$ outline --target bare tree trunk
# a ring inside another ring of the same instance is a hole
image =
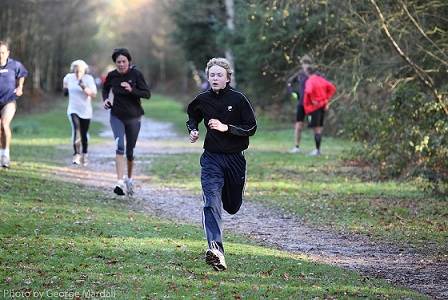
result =
[[[11,27],[12,21],[12,10],[11,6],[9,6],[6,13],[6,22],[5,36],[9,37],[12,33]]]
[[[225,4],[227,16],[226,24],[229,31],[232,36],[235,31],[234,16],[234,0],[225,0]],[[237,86],[237,83],[235,71],[234,57],[233,52],[230,46],[228,45],[225,51],[225,56],[226,58],[229,62],[233,71],[232,80],[231,85],[235,87]]]
[[[29,55],[29,60],[31,65],[28,67],[32,69],[32,90],[35,92],[40,92],[41,86],[41,79],[42,74],[41,69],[42,65],[40,57],[41,57],[41,50],[39,46],[39,33],[42,29],[42,25],[39,24],[39,18],[40,20],[39,12],[36,8],[36,5],[32,5],[34,6],[30,13],[28,17],[29,22],[27,26],[27,38],[29,42],[28,47],[27,55]]]

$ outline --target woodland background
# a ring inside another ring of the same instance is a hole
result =
[[[448,34],[448,3],[444,0],[419,1],[415,0],[312,1],[298,0],[269,1],[265,0],[159,0],[95,0],[3,0],[0,12],[0,39],[10,42],[11,56],[21,61],[31,73],[26,83],[27,92],[22,105],[31,110],[41,105],[45,95],[61,92],[61,78],[67,73],[71,61],[81,58],[89,63],[93,74],[100,76],[112,67],[110,56],[113,48],[126,47],[130,49],[136,65],[142,70],[154,89],[162,93],[176,95],[185,102],[197,91],[206,62],[210,57],[225,56],[234,63],[236,87],[247,93],[257,110],[257,114],[269,116],[281,124],[293,120],[295,105],[286,91],[286,80],[298,69],[300,57],[308,53],[313,57],[321,73],[337,85],[338,91],[332,103],[326,125],[326,133],[340,136],[357,141],[360,146],[353,150],[361,163],[366,163],[376,171],[379,179],[394,177],[414,180],[424,189],[443,194],[448,194],[448,102],[447,98]]]

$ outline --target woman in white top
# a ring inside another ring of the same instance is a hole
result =
[[[73,156],[73,164],[80,165],[80,164],[87,165],[88,139],[88,131],[92,114],[92,110],[91,99],[96,96],[97,90],[93,76],[85,73],[88,71],[88,65],[82,60],[75,60],[71,65],[70,69],[71,73],[69,73],[64,77],[63,82],[64,95],[69,97],[69,101],[67,110],[67,114],[72,126],[72,136],[74,153]]]

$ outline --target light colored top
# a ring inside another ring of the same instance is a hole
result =
[[[92,119],[92,110],[91,97],[86,94],[79,85],[79,81],[76,77],[75,73],[70,73],[65,76],[63,80],[64,86],[68,88],[68,93],[69,101],[67,111],[68,116],[73,113],[77,114],[80,118],[85,119]],[[96,94],[97,92],[97,88],[93,77],[88,74],[84,74],[82,78],[83,83]]]

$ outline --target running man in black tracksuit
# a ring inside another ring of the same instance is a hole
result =
[[[225,261],[222,234],[222,207],[230,214],[234,214],[240,210],[246,177],[246,163],[243,152],[249,146],[249,137],[255,134],[257,126],[254,112],[250,103],[245,95],[229,86],[232,72],[228,61],[222,58],[213,58],[208,62],[206,70],[211,88],[198,95],[189,105],[187,110],[189,118],[187,124],[192,144],[199,138],[198,125],[203,119],[207,129],[204,144],[204,151],[200,159],[201,169],[201,181],[204,205],[203,212],[203,223],[209,248],[206,253],[206,262],[213,266],[215,270],[221,271],[227,268]]]

